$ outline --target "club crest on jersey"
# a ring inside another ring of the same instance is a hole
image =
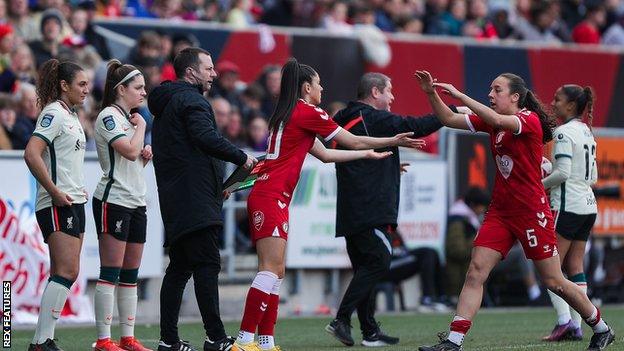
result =
[[[50,114],[45,114],[42,118],[41,122],[40,123],[41,127],[45,128],[50,126],[54,117],[54,115]]]
[[[111,115],[104,117],[103,120],[102,120],[106,129],[106,130],[111,131],[115,128],[116,125],[114,119],[112,115]]]
[[[115,233],[121,233],[122,231],[122,224],[123,220],[118,220],[120,221],[116,221],[115,226],[116,224]]]
[[[289,226],[288,222],[284,222],[283,224],[282,222],[282,228],[285,233],[288,233]]]
[[[253,224],[256,230],[260,230],[262,228],[264,221],[264,215],[262,211],[255,211],[252,215],[253,220]]]

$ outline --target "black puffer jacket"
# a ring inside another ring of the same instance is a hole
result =
[[[222,188],[224,169],[224,160],[239,165],[244,164],[247,156],[222,136],[217,129],[212,108],[202,94],[201,87],[182,81],[167,81],[154,89],[149,95],[148,106],[154,117],[152,136],[153,157],[161,212],[166,234],[165,246],[169,246],[185,234],[213,225],[222,225]]]
[[[397,225],[400,188],[400,160],[398,147],[384,148],[376,151],[393,151],[392,156],[381,160],[374,160],[364,159],[341,163],[336,163],[337,186],[336,236],[348,236],[367,229],[383,225]],[[384,110],[378,110],[367,104],[359,102],[350,102],[346,108],[338,112],[334,117],[334,121],[341,126],[349,130],[352,134],[375,137],[390,137],[400,133],[414,132],[415,137],[422,137],[435,132],[443,126],[434,114],[419,118],[410,116],[403,117]]]

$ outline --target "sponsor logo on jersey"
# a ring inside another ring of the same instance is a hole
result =
[[[40,123],[41,127],[45,128],[50,126],[54,117],[54,115],[50,114],[45,114],[42,118]]]
[[[255,211],[252,215],[253,220],[253,224],[255,228],[255,229],[259,231],[262,227],[264,222],[264,215],[262,211]]]
[[[500,172],[506,180],[510,176],[513,168],[514,162],[510,157],[506,155],[500,156],[501,155],[496,155],[496,160],[497,166]]]
[[[111,131],[115,128],[116,125],[114,119],[112,115],[111,115],[104,117],[102,121],[104,124],[106,130]]]

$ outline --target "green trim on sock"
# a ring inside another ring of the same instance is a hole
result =
[[[586,278],[585,273],[579,273],[575,275],[568,278],[571,282],[578,283],[586,283]]]
[[[120,283],[129,284],[136,284],[138,279],[138,273],[139,269],[137,268],[135,269],[121,269],[119,276],[119,281]]]
[[[119,267],[107,267],[101,266],[100,271],[99,280],[105,281],[113,284],[117,283],[118,280],[120,275],[121,268]]]
[[[55,282],[64,286],[68,289],[70,289],[74,282],[61,276],[57,275],[53,275],[47,280],[50,282]]]

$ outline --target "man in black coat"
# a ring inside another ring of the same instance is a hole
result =
[[[391,147],[380,151],[393,151],[392,156],[381,160],[359,160],[341,163],[336,163],[337,191],[336,237],[345,236],[347,251],[354,270],[354,275],[340,305],[336,318],[326,327],[327,331],[348,347],[354,344],[350,329],[350,321],[352,313],[357,310],[364,346],[384,346],[399,343],[399,338],[389,336],[382,332],[374,318],[375,298],[374,287],[385,278],[389,270],[392,254],[390,232],[396,230],[398,213],[401,168],[398,147]],[[414,132],[415,137],[426,136],[439,130],[443,125],[433,114],[424,117],[400,116],[390,112],[390,106],[394,99],[390,78],[380,73],[367,73],[362,77],[358,86],[357,96],[358,100],[350,102],[346,108],[338,112],[334,117],[335,122],[355,135],[362,135],[374,137],[388,137],[399,133]]]
[[[224,160],[250,169],[258,161],[235,147],[218,132],[212,109],[203,94],[209,90],[216,75],[210,54],[201,48],[187,48],[179,53],[174,60],[174,67],[178,80],[164,82],[153,90],[148,99],[148,106],[154,117],[152,136],[155,169],[161,213],[165,229],[165,246],[169,247],[170,262],[166,270],[161,289],[160,305],[161,309],[161,339],[157,351],[191,351],[196,350],[188,342],[179,340],[177,325],[183,291],[189,278],[193,275],[196,295],[206,334],[203,350],[229,350],[234,340],[226,336],[219,312],[218,285],[218,274],[221,268],[218,243],[223,224],[222,217]]]

